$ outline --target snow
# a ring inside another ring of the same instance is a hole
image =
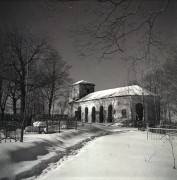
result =
[[[43,169],[47,168],[48,164],[52,162],[56,162],[60,159],[70,151],[70,149],[76,149],[79,147],[83,146],[83,141],[87,141],[90,140],[90,137],[100,136],[103,133],[108,133],[103,130],[101,130],[96,127],[91,127],[90,125],[88,126],[77,127],[80,129],[76,130],[72,129],[68,130],[64,130],[60,133],[50,134],[25,134],[23,143],[18,142],[4,143],[5,142],[0,143],[0,179],[6,178],[9,179],[20,179],[38,175],[42,172]]]
[[[129,86],[117,88],[105,90],[95,92],[91,93],[84,97],[76,101],[77,102],[81,102],[91,100],[105,98],[115,97],[124,96],[141,95],[141,96],[143,95],[147,96],[145,95],[150,95],[154,96],[155,94],[150,92],[145,89],[144,89],[137,85],[132,85],[134,86]]]
[[[94,83],[83,80],[81,80],[77,82],[72,85],[83,84],[89,84],[96,85]]]
[[[46,123],[45,122],[37,121],[33,123],[33,126],[37,127],[42,126],[46,126]]]
[[[94,179],[98,178],[103,179],[112,179],[110,178],[119,179],[177,179],[177,170],[172,168],[172,156],[169,150],[169,144],[161,141],[146,140],[146,132],[142,132],[132,128],[124,128],[100,125],[101,124],[88,124],[84,126],[79,126],[78,130],[70,129],[72,130],[64,130],[60,133],[50,134],[25,134],[23,143],[0,143],[0,179],[6,178],[9,179],[53,179]],[[99,137],[100,135],[111,134],[111,135]]]
[[[42,180],[46,180],[52,177],[52,180],[58,179],[68,179],[72,180],[77,179],[139,179],[143,180],[148,179],[155,180],[153,179],[176,180],[177,178],[177,170],[172,168],[173,165],[170,151],[167,149],[169,144],[165,144],[161,141],[150,141],[146,140],[146,132],[134,131],[128,131],[130,132],[115,134],[98,138],[91,142],[87,143],[87,145],[74,155],[72,155],[62,163],[61,161],[57,164],[53,165],[53,168],[46,170],[36,179]]]

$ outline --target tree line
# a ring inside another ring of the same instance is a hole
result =
[[[13,27],[2,27],[0,30],[0,106],[1,120],[5,113],[10,110],[14,115],[19,114],[22,116],[36,114],[47,114],[51,115],[54,108],[58,103],[59,107],[58,113],[64,113],[66,109],[68,98],[68,86],[72,81],[72,80],[69,74],[70,66],[63,59],[59,53],[56,48],[51,45],[51,42],[48,37],[31,33],[29,29],[25,28]]]
[[[173,118],[173,116],[175,116],[177,112],[177,59],[176,50],[173,50],[173,54],[172,52],[165,61],[155,69],[151,70],[152,71],[147,72],[142,80],[143,83],[145,88],[150,91],[158,95],[160,99],[161,119],[165,121],[166,122],[171,122]]]

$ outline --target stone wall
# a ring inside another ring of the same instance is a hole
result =
[[[100,117],[99,119],[100,113],[100,107],[103,106],[103,116],[104,122],[107,122],[108,118],[108,108],[111,104],[112,106],[112,112],[113,122],[118,120],[127,119],[131,119],[131,113],[130,102],[130,98],[128,97],[118,97],[114,98],[104,99],[89,101],[77,103],[73,103],[75,104],[71,105],[71,109],[70,113],[73,118],[75,115],[75,111],[78,111],[78,108],[81,107],[81,119],[84,123],[85,121],[85,109],[88,108],[88,122],[92,122],[92,108],[95,107],[96,113],[96,122],[100,122]],[[126,117],[122,117],[122,110],[125,109],[126,109]]]
[[[69,101],[70,102],[74,101],[79,99],[79,88],[80,88],[79,84],[77,85],[73,85],[75,86],[71,85],[70,88]]]
[[[157,112],[155,114],[155,109],[154,98],[151,96],[143,96],[145,97],[139,96],[125,96],[123,97],[117,97],[105,99],[94,100],[83,102],[79,102],[71,104],[70,105],[70,116],[74,117],[75,115],[75,111],[78,111],[79,106],[81,109],[81,121],[85,122],[86,119],[88,120],[87,121],[91,123],[92,121],[92,108],[95,107],[96,114],[95,121],[96,122],[100,122],[100,107],[103,106],[103,122],[108,122],[108,109],[111,104],[112,106],[112,115],[113,119],[112,122],[116,122],[124,120],[131,120],[135,121],[136,119],[136,104],[140,103],[143,107],[143,102],[144,100],[145,112],[143,112],[143,115],[145,115],[145,119],[146,123],[149,121],[159,121],[156,116]],[[85,116],[85,109],[88,108],[88,114],[87,118]],[[143,119],[144,121],[144,116]]]

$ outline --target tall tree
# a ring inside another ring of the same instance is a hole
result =
[[[17,104],[19,99],[20,101],[21,96],[20,92],[19,85],[17,82],[17,81],[13,82],[10,82],[9,87],[9,96],[12,102],[12,108],[14,116],[16,113],[17,115]]]
[[[177,59],[176,55],[172,56],[168,56],[170,57],[162,64],[162,66],[157,69],[153,70],[153,71],[146,74],[143,80],[145,87],[152,92],[156,93],[160,98],[161,113],[161,117],[166,121],[168,120],[171,121],[172,114],[177,113],[176,109],[177,105],[177,93],[176,95],[177,87]]]
[[[47,50],[47,43],[46,39],[42,38],[38,38],[31,34],[31,33],[15,29],[15,30],[9,32],[9,45],[11,49],[11,68],[15,71],[17,75],[21,93],[21,114],[24,114],[25,110],[26,93],[26,89],[28,78],[30,71],[33,67],[35,62],[43,58],[44,55]]]
[[[18,85],[20,93],[20,98],[21,108],[20,106],[21,115],[23,118],[22,125],[24,128],[25,122],[25,115],[27,92],[27,87],[28,83],[32,83],[31,82],[29,78],[33,68],[35,67],[36,62],[42,59],[44,59],[45,53],[47,53],[48,49],[48,42],[46,38],[40,37],[35,36],[35,35],[30,33],[27,29],[23,28],[13,28],[15,27],[10,28],[6,27],[1,31],[4,36],[6,40],[6,47],[7,47],[5,51],[6,55],[5,64],[3,69],[4,71],[2,78],[7,80],[10,81],[16,85]],[[22,129],[22,133],[21,137],[22,137],[21,141],[23,141],[23,131]]]
[[[0,105],[1,119],[3,118],[6,106],[7,101],[9,96],[9,89],[10,85],[9,87],[10,81],[8,79],[4,79],[4,75],[9,75],[4,71],[4,67],[8,56],[8,47],[6,41],[7,43],[7,37],[4,33],[0,31]]]
[[[64,86],[70,80],[69,73],[69,69],[71,68],[61,57],[55,49],[51,50],[44,61],[43,68],[44,66],[44,73],[43,77],[47,83],[46,84],[43,89],[43,91],[47,100],[48,108],[48,114],[51,114],[52,105],[54,104],[56,99],[60,97]]]
[[[5,112],[7,101],[9,97],[10,93],[10,82],[6,80],[1,80],[0,85],[0,104],[1,116],[1,120],[3,117]]]

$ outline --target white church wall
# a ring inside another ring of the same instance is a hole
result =
[[[73,118],[75,115],[75,111],[79,111],[78,110],[79,105],[81,108],[81,119],[84,123],[85,121],[85,108],[88,108],[88,122],[92,122],[92,108],[95,107],[96,117],[96,122],[99,122],[100,120],[99,118],[100,106],[103,106],[103,110],[104,122],[107,122],[108,114],[108,109],[109,105],[112,105],[112,113],[113,121],[117,121],[131,119],[131,106],[130,97],[115,97],[113,98],[103,99],[88,101],[84,102],[74,103],[71,115]],[[126,110],[126,117],[122,117],[122,110]]]

